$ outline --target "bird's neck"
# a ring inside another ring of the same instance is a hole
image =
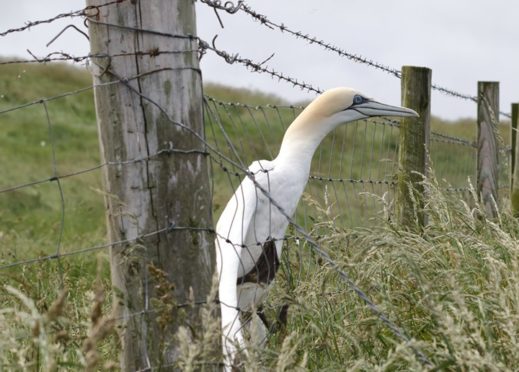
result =
[[[329,119],[311,115],[305,115],[302,113],[290,126],[285,133],[278,156],[277,155],[276,161],[298,169],[307,176],[310,172],[311,160],[317,148],[326,135],[340,124]]]

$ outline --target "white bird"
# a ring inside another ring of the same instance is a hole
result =
[[[238,351],[245,348],[240,312],[257,309],[267,295],[268,287],[274,279],[278,267],[282,249],[282,243],[289,221],[262,191],[257,188],[251,178],[246,176],[226,206],[216,226],[216,242],[217,268],[219,276],[219,298],[221,306],[221,318],[223,337],[223,351],[226,370],[230,370]],[[312,158],[316,149],[326,135],[341,124],[365,118],[381,116],[419,116],[416,112],[410,109],[379,103],[350,88],[335,88],[325,92],[308,105],[288,128],[284,136],[279,153],[273,161],[261,160],[253,162],[247,171],[254,179],[289,216],[293,215],[308,180]]]

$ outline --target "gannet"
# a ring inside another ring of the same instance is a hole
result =
[[[248,176],[245,177],[224,209],[216,225],[216,242],[217,270],[219,277],[219,297],[221,309],[221,319],[224,362],[227,371],[231,370],[238,350],[246,350],[240,316],[240,312],[244,311],[248,312],[257,309],[264,299],[277,271],[282,250],[282,243],[289,221],[262,191],[256,187],[254,181],[269,193],[270,197],[291,217],[294,213],[308,180],[312,158],[318,146],[327,134],[342,124],[361,119],[382,116],[419,116],[411,109],[380,103],[351,88],[342,87],[329,90],[320,95],[303,110],[285,132],[278,155],[272,160],[261,160],[253,162],[248,169]]]

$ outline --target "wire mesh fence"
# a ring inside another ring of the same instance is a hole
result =
[[[185,226],[167,225],[115,242],[106,240],[104,200],[107,196],[101,180],[106,168],[127,169],[175,153],[195,153],[203,155],[212,165],[212,205],[215,222],[244,177],[248,177],[247,167],[257,159],[273,160],[278,153],[286,129],[303,110],[303,106],[279,105],[252,105],[239,102],[224,102],[215,97],[204,96],[205,137],[197,138],[200,147],[183,150],[167,147],[146,156],[132,159],[102,160],[99,155],[92,94],[95,87],[84,76],[76,79],[77,70],[67,67],[37,66],[55,61],[83,61],[97,58],[150,57],[162,53],[204,53],[209,50],[223,57],[227,63],[241,63],[256,72],[264,72],[301,88],[321,92],[317,88],[248,60],[218,49],[215,45],[198,39],[200,48],[180,51],[142,51],[122,56],[73,56],[60,52],[30,61],[2,60],[0,67],[6,74],[21,73],[17,80],[8,81],[2,88],[3,99],[0,103],[0,136],[5,159],[0,180],[0,218],[2,222],[0,264],[3,284],[12,284],[20,279],[17,273],[36,281],[41,270],[57,273],[41,290],[68,285],[80,275],[84,265],[93,266],[93,253],[119,246],[134,249],[149,238],[168,235],[180,230],[217,235],[214,226]],[[287,253],[281,258],[280,278],[287,281],[293,290],[312,270],[307,268],[324,260],[337,274],[393,332],[395,336],[407,342],[410,337],[382,312],[323,248],[319,238],[331,231],[370,226],[391,217],[391,207],[384,209],[381,197],[389,203],[394,197],[398,168],[399,122],[383,119],[357,120],[337,129],[324,139],[313,157],[308,185],[293,217],[280,213],[291,225],[286,236],[273,237],[285,245]],[[467,179],[475,176],[476,146],[473,139],[434,131],[431,135],[430,157],[432,169],[445,188],[462,193],[467,187]],[[93,23],[101,7],[90,7],[0,33],[4,37],[56,19],[80,16]],[[399,72],[361,57],[355,57],[325,43],[297,32],[290,33],[357,61],[399,76]],[[500,154],[500,185],[508,185],[508,149],[503,142]],[[145,308],[135,310],[129,317],[141,317],[157,312],[148,293],[143,293]],[[274,23],[238,2],[237,7],[267,25],[286,31],[286,27]],[[26,92],[26,75],[33,79],[47,77],[46,86],[31,93]],[[160,73],[161,69],[141,73],[136,76],[114,79],[112,83],[128,86],[129,82]],[[205,304],[206,298],[186,299],[177,302],[177,308]],[[279,209],[275,196],[263,189],[267,202]],[[235,12],[234,8],[214,2],[206,2],[219,9]],[[411,345],[418,358],[425,364],[429,363],[427,357]],[[90,260],[70,264],[80,256],[91,256]],[[443,88],[438,88],[456,97],[467,98]],[[186,123],[168,122],[185,129]],[[158,32],[131,28],[132,32]],[[122,1],[114,1],[104,6],[116,6]]]

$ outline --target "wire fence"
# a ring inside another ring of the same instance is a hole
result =
[[[222,101],[215,97],[204,96],[206,138],[190,131],[200,146],[192,149],[163,148],[154,153],[132,159],[100,160],[98,153],[90,153],[97,145],[92,93],[101,85],[65,86],[57,94],[29,97],[22,92],[24,80],[20,78],[18,86],[2,86],[2,93],[8,97],[0,102],[0,139],[10,162],[17,157],[19,167],[13,168],[4,163],[0,184],[0,219],[5,230],[0,232],[0,271],[3,283],[10,283],[14,270],[35,271],[47,262],[56,262],[59,287],[71,274],[65,260],[117,247],[130,247],[145,243],[147,239],[187,231],[227,239],[216,232],[214,226],[184,226],[168,225],[121,240],[108,242],[105,238],[103,200],[106,195],[101,182],[103,172],[110,168],[117,169],[128,168],[173,154],[199,154],[212,164],[212,193],[215,222],[243,178],[251,177],[247,167],[257,159],[274,159],[279,150],[283,133],[305,107],[279,104],[257,105]],[[318,239],[323,231],[320,223],[325,218],[342,228],[369,226],[384,218],[379,198],[393,199],[398,168],[399,122],[385,119],[358,120],[339,128],[326,137],[315,153],[305,194],[294,215],[284,210],[278,199],[263,185],[250,178],[260,194],[292,227],[286,236],[272,237],[271,241],[284,243],[290,252],[297,252],[299,259],[310,259],[310,255],[324,261],[339,277],[393,333],[395,337],[406,343],[424,365],[430,365],[429,359],[411,342],[411,336],[373,302],[368,294],[362,290],[325,250]],[[214,53],[230,64],[239,63],[254,72],[263,74],[305,90],[321,93],[321,88],[269,68],[266,61],[256,62],[217,48],[215,39],[210,43],[190,35],[174,35],[127,26],[126,31],[195,40],[199,47],[182,50],[145,50],[114,55],[73,56],[62,51],[29,60],[0,60],[0,70],[14,67],[38,74],[31,66],[65,61],[93,65],[95,60],[134,57],[150,58],[161,54],[184,53]],[[476,145],[474,138],[466,138],[441,132],[432,132],[430,151],[431,166],[437,179],[445,180],[445,188],[458,192],[467,191],[467,179],[475,176]],[[218,11],[225,11],[231,14],[244,13],[266,26],[302,39],[353,61],[400,77],[400,71],[347,51],[288,27],[256,12],[240,0],[236,3],[201,0]],[[3,37],[64,18],[82,17],[86,23],[100,23],[98,16],[104,7],[118,6],[123,0],[61,14],[0,33]],[[115,77],[108,85],[123,85],[152,105],[157,105],[152,98],[136,91],[131,82],[167,71],[163,68],[123,78],[109,68],[102,72]],[[507,185],[509,148],[502,142],[500,184]],[[144,317],[157,311],[144,293],[144,308],[131,313],[129,317]],[[475,97],[433,84],[434,89],[457,98],[475,101]],[[177,308],[205,304],[206,299],[177,299]],[[168,117],[169,124],[190,132],[186,123],[179,123]],[[299,275],[286,266],[282,275],[291,277]],[[90,104],[89,112],[81,112],[79,101]],[[301,250],[303,246],[309,248],[308,255]],[[230,242],[241,246],[245,242]],[[109,27],[122,27],[105,23]]]
[[[399,122],[385,119],[359,120],[342,127],[333,132],[322,142],[313,159],[312,170],[306,192],[308,200],[302,202],[296,215],[298,219],[306,228],[310,228],[307,202],[317,202],[339,225],[351,227],[366,226],[378,223],[381,211],[378,198],[388,192],[389,201],[393,198],[398,168]],[[249,105],[236,102],[223,102],[210,97],[205,97],[208,107],[206,111],[207,121],[211,126],[208,132],[208,140],[213,141],[218,148],[229,156],[233,156],[231,149],[219,146],[223,137],[218,135],[218,130],[227,129],[228,138],[251,138],[251,141],[240,140],[236,145],[236,153],[240,154],[241,159],[234,159],[246,165],[250,164],[256,159],[273,159],[277,154],[284,131],[304,107],[300,106],[266,105]],[[431,166],[435,176],[444,186],[446,190],[464,193],[469,191],[468,181],[474,182],[476,170],[475,160],[477,157],[476,128],[464,127],[462,132],[473,131],[473,138],[463,138],[435,131],[431,132],[430,158]],[[505,193],[508,186],[508,148],[503,147],[500,153],[499,181]],[[219,195],[225,192],[220,189],[215,193],[215,200],[227,200],[235,190],[226,190],[224,197]],[[222,204],[217,202],[216,214],[218,215]]]

